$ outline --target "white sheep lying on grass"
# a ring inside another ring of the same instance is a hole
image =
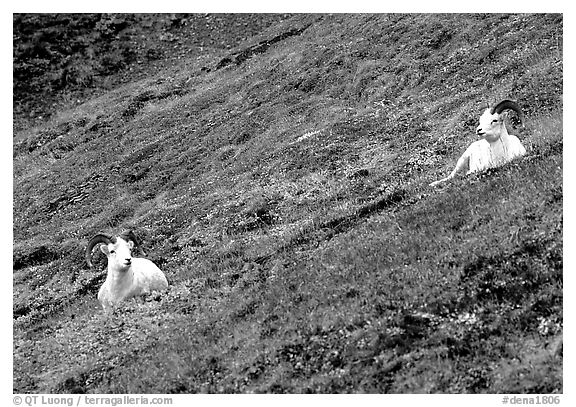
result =
[[[509,109],[515,111],[522,122],[522,111],[517,103],[510,100],[504,100],[492,108],[487,108],[479,119],[479,125],[476,132],[482,139],[471,144],[459,159],[453,171],[447,177],[431,183],[432,187],[454,178],[456,174],[467,168],[467,174],[469,174],[504,165],[514,159],[525,155],[526,151],[520,140],[516,136],[508,134],[504,121],[505,118],[504,111]]]
[[[92,249],[99,244],[103,244],[99,249],[108,257],[107,277],[98,294],[98,299],[105,311],[109,310],[113,305],[125,299],[155,291],[161,291],[167,289],[168,283],[164,273],[150,260],[143,258],[132,257],[132,249],[138,246],[138,241],[132,231],[127,231],[117,236],[112,236],[105,234],[97,234],[90,241],[86,249],[86,261],[89,267],[93,266],[91,261]]]

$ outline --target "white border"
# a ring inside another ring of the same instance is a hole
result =
[[[8,144],[8,135],[12,134],[12,81],[9,77],[12,71],[12,13],[35,12],[135,12],[303,12],[489,12],[543,12],[564,14],[564,72],[574,73],[574,14],[568,11],[568,2],[548,1],[480,1],[465,5],[460,1],[436,1],[432,2],[406,1],[392,3],[359,1],[347,2],[316,2],[299,0],[286,2],[287,4],[256,1],[235,2],[214,0],[201,4],[177,1],[145,2],[123,2],[103,0],[91,4],[78,2],[27,0],[7,4],[3,1],[0,25],[3,31],[1,44],[3,80],[1,84],[6,106],[2,122],[4,132],[2,154],[2,189],[13,191],[12,156],[12,146]],[[421,405],[456,406],[501,406],[503,395],[406,395],[324,396],[272,395],[255,396],[237,395],[176,395],[173,406],[195,405],[206,405],[220,402],[254,406],[274,404],[292,406],[296,402],[300,405],[311,405],[319,403],[359,402],[364,405],[395,406],[413,402]],[[571,176],[576,173],[576,160],[564,160],[564,206],[570,210],[564,212],[564,293],[571,294],[575,287],[574,236],[574,185]],[[1,283],[5,290],[2,300],[2,326],[11,326],[12,292],[12,232],[12,195],[2,206],[2,233],[0,237],[0,244],[11,254],[3,256],[5,265]],[[561,406],[576,405],[574,387],[569,384],[574,382],[574,313],[574,296],[564,294],[564,393],[561,397]],[[569,157],[573,153],[576,134],[571,119],[574,115],[574,81],[571,74],[564,76],[564,121],[564,154]],[[6,403],[13,406],[12,385],[12,330],[5,329],[2,341],[5,362],[2,371],[2,394]]]

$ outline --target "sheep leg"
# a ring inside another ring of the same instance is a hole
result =
[[[465,152],[459,159],[453,171],[446,177],[437,181],[431,183],[430,186],[434,187],[453,178],[460,172],[468,168],[469,162],[469,155]]]

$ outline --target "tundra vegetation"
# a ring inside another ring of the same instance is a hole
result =
[[[300,15],[14,15],[13,270],[14,392],[183,393],[205,392],[342,393],[350,392],[553,393],[563,392],[561,340],[563,320],[562,181],[562,15],[508,15]],[[163,270],[171,285],[166,293],[123,301],[112,314],[103,313],[95,296],[105,277],[105,255],[95,252],[92,260],[103,273],[96,273],[83,262],[87,240],[100,230],[136,229],[146,244],[147,257]],[[506,99],[517,100],[524,113],[524,127],[511,130],[528,150],[521,160],[433,188],[428,183],[445,176],[475,136],[480,107]]]

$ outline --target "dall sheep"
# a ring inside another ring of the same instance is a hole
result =
[[[88,266],[93,267],[91,259],[93,248],[99,244],[103,244],[99,249],[107,256],[108,262],[106,279],[98,293],[98,299],[105,311],[109,310],[112,306],[126,299],[148,293],[155,290],[162,291],[167,289],[168,283],[164,273],[151,261],[144,258],[132,257],[132,249],[139,246],[138,240],[132,231],[126,231],[119,235],[113,236],[101,233],[96,235],[89,241],[85,255]]]
[[[526,154],[526,150],[520,141],[516,136],[508,134],[504,121],[505,117],[504,110],[512,110],[516,112],[520,121],[523,121],[522,111],[516,102],[509,100],[503,100],[494,107],[486,109],[479,119],[479,125],[476,131],[477,135],[482,138],[469,146],[459,159],[453,171],[447,177],[431,183],[430,186],[434,186],[454,178],[456,174],[467,168],[467,174],[486,170],[487,169],[501,166],[509,162]]]

